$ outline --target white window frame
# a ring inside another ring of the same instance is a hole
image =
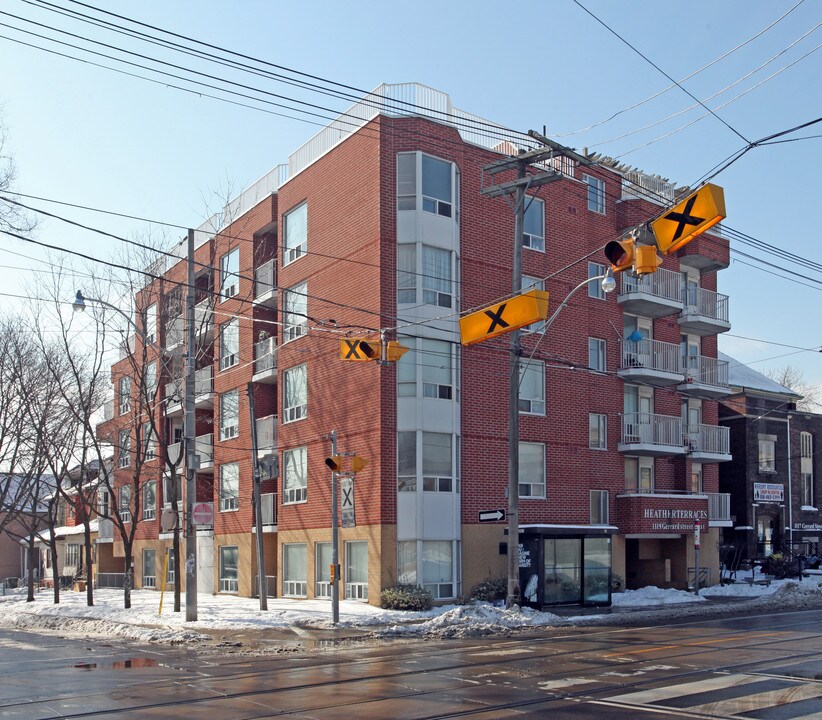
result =
[[[455,197],[456,183],[454,162],[419,152],[403,152],[397,154],[397,211],[412,210],[419,210],[442,217],[454,219],[456,202]],[[442,164],[449,167],[449,198],[438,197],[429,192],[431,186],[425,182],[429,176],[428,169]]]
[[[589,521],[591,525],[609,525],[609,490],[589,490],[590,514]]]
[[[145,311],[144,320],[145,342],[149,344],[156,342],[157,334],[157,305],[152,303]]]
[[[315,598],[320,599],[331,599],[333,585],[331,585],[330,570],[332,550],[332,542],[316,542],[315,547],[314,561],[315,567]]]
[[[166,472],[163,476],[163,507],[167,508],[172,506],[172,488],[171,475]],[[175,483],[177,487],[177,495],[176,500],[178,509],[180,509],[183,501],[183,487],[182,483],[183,477],[179,470],[175,474]]]
[[[594,371],[603,373],[607,371],[607,347],[606,340],[592,337],[588,337],[588,368]]]
[[[588,296],[591,298],[601,300],[606,300],[606,295],[601,282],[588,282]],[[588,262],[588,279],[604,276],[606,272],[606,266],[602,264],[593,262]]]
[[[240,338],[239,318],[234,318],[229,321],[221,325],[219,336],[219,366],[221,371],[236,366],[239,362]]]
[[[220,440],[223,441],[232,439],[237,437],[239,433],[239,389],[233,389],[221,394],[220,397]],[[232,397],[236,398],[233,402],[236,414],[229,415],[226,408]]]
[[[156,459],[157,455],[157,443],[151,421],[147,421],[143,423],[142,430],[143,456],[144,461],[150,461]]]
[[[606,202],[605,181],[590,175],[583,174],[583,182],[587,184],[587,206],[589,211],[602,215],[606,214]]]
[[[233,248],[223,255],[220,259],[220,297],[223,302],[239,294],[239,265],[240,261],[239,252],[239,248]]]
[[[240,474],[239,463],[233,462],[220,465],[219,478],[219,508],[220,512],[234,512],[239,509],[240,481]]]
[[[544,291],[545,287],[545,283],[544,279],[526,275],[523,275],[521,279],[521,291],[526,292],[532,290],[539,290]],[[545,320],[539,320],[521,329],[523,333],[536,333],[543,332],[545,325]]]
[[[459,545],[458,541],[444,540],[422,540],[421,545],[421,552],[419,556],[422,586],[429,591],[434,599],[438,600],[456,597],[459,591],[458,586],[459,573],[458,550]],[[426,562],[426,558],[432,551],[446,551],[439,553],[449,558],[447,572],[435,572],[438,564],[432,565]]]
[[[302,446],[283,451],[283,505],[296,504],[307,502],[307,485],[308,473],[307,446]]]
[[[523,248],[543,252],[545,251],[545,208],[544,201],[533,196],[525,195],[525,203],[523,225],[523,233],[522,242]]]
[[[289,265],[297,260],[307,252],[307,202],[303,201],[283,214],[283,266]]]
[[[131,437],[129,429],[123,429],[118,431],[118,468],[124,468],[129,467],[131,463],[130,443]]]
[[[413,243],[397,244],[397,304],[416,304],[417,298],[418,272],[417,267],[417,245]]]
[[[150,400],[154,398],[157,387],[157,380],[158,376],[157,367],[157,362],[152,361],[146,364],[143,375],[143,380],[147,396]]]
[[[527,362],[519,362],[519,413],[544,416],[546,411],[545,365],[543,361],[531,360]]]
[[[129,413],[131,409],[131,377],[126,375],[121,377],[118,382],[119,400],[119,414],[122,415]]]
[[[774,474],[776,471],[775,463],[776,445],[776,435],[758,434],[758,472],[762,474]]]
[[[307,334],[308,293],[307,280],[283,291],[283,318],[282,345]]]
[[[607,414],[590,412],[588,415],[589,423],[589,449],[596,450],[607,450]]]
[[[283,371],[283,409],[282,422],[285,424],[301,420],[307,418],[308,380],[307,364],[302,364]],[[296,395],[297,391],[290,386],[298,380],[298,375],[302,375],[301,381],[304,388],[299,397],[289,398],[292,388]],[[297,400],[290,405],[289,404],[290,400]]]
[[[130,485],[124,485],[119,488],[118,497],[118,514],[123,524],[131,522],[131,507],[132,489]]]
[[[156,588],[156,551],[152,548],[144,548],[142,552],[142,588]],[[146,567],[149,565],[148,558],[151,558],[150,567]],[[151,570],[151,574],[146,574],[149,569]]]
[[[519,459],[519,476],[518,480],[519,496],[522,499],[546,499],[546,473],[545,444],[541,443],[520,441],[518,445]],[[532,478],[524,477],[523,469],[526,465],[523,457],[524,453],[529,453],[538,459],[540,477]]]
[[[307,596],[307,545],[303,543],[283,543],[282,548],[282,570],[283,574],[282,591],[284,597],[294,597],[303,598]],[[291,557],[291,548],[297,549],[301,546],[303,550],[303,558]],[[299,566],[293,567],[298,562]]]
[[[359,540],[354,541],[346,541],[344,546],[345,552],[345,571],[344,575],[345,583],[345,599],[366,602],[368,601],[368,579],[369,571],[368,564],[369,560],[368,545],[367,541]],[[354,546],[358,546],[357,549],[361,551],[361,546],[365,546],[365,567],[356,566],[351,563],[355,560]],[[364,581],[361,577],[364,571]]]
[[[420,248],[422,304],[446,308],[452,308],[454,304],[454,284],[453,252],[447,249],[422,244]],[[436,275],[432,272],[434,268],[430,267],[435,258],[442,259],[447,257],[447,277]],[[447,290],[443,289],[447,285]]]
[[[78,567],[80,563],[80,544],[72,543],[66,544],[64,565],[70,567]]]
[[[420,455],[422,475],[422,488],[424,492],[442,492],[451,493],[458,489],[458,480],[456,476],[454,456],[455,442],[455,435],[448,433],[440,433],[423,431],[417,434],[417,440],[420,444]],[[441,441],[447,437],[448,455],[448,467],[441,466],[431,458],[430,454],[426,452],[426,448],[435,447],[444,447]]]
[[[814,493],[813,452],[813,437],[812,433],[805,431],[800,432],[800,467],[801,493],[802,509],[816,509]]]
[[[626,491],[630,493],[641,494],[653,494],[655,491],[655,483],[654,462],[653,457],[625,456],[624,461],[625,487]],[[631,477],[629,477],[629,466],[632,470]],[[632,472],[635,467],[636,472]]]
[[[398,492],[416,492],[419,462],[417,456],[418,433],[414,431],[397,431],[397,464]]]
[[[239,555],[239,547],[235,545],[219,546],[219,583],[220,593],[233,594],[238,593],[240,562]],[[231,577],[225,574],[227,565],[225,555],[225,551],[233,551],[236,557],[236,577]]]
[[[157,498],[157,484],[155,480],[150,480],[144,483],[142,490],[143,495],[142,510],[142,520],[151,520],[156,518]]]

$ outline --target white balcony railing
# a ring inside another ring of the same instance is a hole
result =
[[[728,427],[700,424],[697,426],[689,426],[687,429],[687,442],[689,451],[717,455],[730,455],[730,440]]]
[[[270,337],[254,344],[254,356],[255,360],[254,373],[256,374],[277,369],[277,351],[276,338]]]
[[[201,335],[209,335],[213,329],[213,313],[211,305],[211,301],[207,299],[200,302],[195,305],[194,312],[195,331]]]
[[[683,446],[682,419],[677,416],[668,416],[651,413],[625,413],[622,418],[622,442],[626,444],[637,444],[667,446]]]
[[[114,415],[114,399],[109,399],[104,402],[103,409],[103,420],[106,421],[113,419]]]
[[[278,429],[278,415],[270,415],[256,420],[257,440],[257,444],[258,452],[262,454],[276,452],[277,447]]]
[[[213,434],[207,434],[205,435],[197,436],[195,440],[195,454],[199,456],[200,467],[213,466],[214,460]]]
[[[683,371],[686,377],[686,381],[707,385],[719,387],[729,387],[729,363],[726,361],[704,356],[689,356],[684,360],[685,364]]]
[[[98,541],[109,541],[113,540],[114,534],[114,525],[112,520],[108,518],[98,518],[98,532],[97,537]]]
[[[709,521],[731,521],[730,506],[730,493],[707,493],[708,499],[708,513]]]
[[[275,280],[276,270],[275,260],[273,259],[264,263],[256,268],[254,273],[255,279],[255,300],[266,296],[276,291],[276,284]]]
[[[682,299],[686,313],[695,314],[726,323],[729,322],[729,300],[728,296],[702,288],[690,288],[682,291]]]
[[[179,315],[168,320],[166,324],[165,339],[165,344],[166,348],[172,348],[183,344],[185,323],[183,315]]]
[[[667,269],[660,268],[655,272],[640,277],[630,276],[626,273],[622,273],[621,288],[620,294],[630,294],[641,293],[674,302],[681,302],[681,274]]]
[[[665,342],[644,338],[638,341],[624,341],[622,345],[622,360],[621,369],[642,368],[675,374],[682,373],[681,362],[681,348],[679,344]]]
[[[277,526],[277,493],[265,493],[261,495],[261,506],[262,522],[264,526]]]

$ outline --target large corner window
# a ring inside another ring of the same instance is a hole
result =
[[[283,234],[284,241],[283,252],[283,266],[288,265],[302,256],[307,250],[307,203],[303,202],[283,216],[283,223],[284,227]]]
[[[399,339],[402,345],[409,348],[397,364],[398,389],[398,397],[416,397],[420,388],[424,398],[451,400],[455,395],[454,365],[452,355],[452,345],[447,341],[402,337]]]
[[[345,545],[345,599],[367,601],[368,597],[368,543],[364,541],[347,541]]]
[[[220,296],[222,300],[228,299],[237,295],[239,291],[239,248],[235,248],[221,257],[220,262]]]
[[[283,423],[293,422],[305,418],[307,414],[307,366],[303,364],[283,371]]]
[[[454,307],[452,280],[452,253],[447,250],[426,245],[400,244],[397,248],[397,302],[403,304],[409,304],[418,302],[418,293],[421,293],[423,303],[449,308]],[[420,268],[417,267],[418,256],[420,260]]]
[[[524,498],[546,498],[545,461],[545,446],[541,443],[519,442],[519,497]]]
[[[545,248],[545,212],[543,200],[526,195],[523,225],[523,247],[539,251],[544,252]]]
[[[222,546],[219,548],[220,558],[219,566],[220,580],[220,593],[238,593],[239,555],[238,546]]]
[[[285,291],[284,292],[283,335],[283,344],[306,334],[307,329],[308,295],[307,282],[303,282]]]
[[[142,555],[142,563],[143,567],[142,578],[142,588],[156,588],[156,551],[153,549],[144,549]]]
[[[301,503],[307,501],[307,447],[299,447],[283,452],[283,504]]]
[[[455,597],[455,585],[454,558],[453,553],[454,541],[431,541],[422,541],[422,555],[421,559],[422,583],[423,587],[430,592],[434,599],[442,599]]]
[[[282,548],[283,582],[282,592],[284,597],[305,597],[307,592],[307,544],[300,543],[298,544],[284,544]]]
[[[450,162],[420,153],[400,153],[397,157],[397,210],[412,210],[421,209],[426,212],[445,217],[453,217],[453,166]]]

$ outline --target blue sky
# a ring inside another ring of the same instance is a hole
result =
[[[587,147],[683,185],[692,184],[747,143],[822,116],[821,2],[697,1],[676,5],[642,0],[629,3],[580,0],[583,6],[646,56],[642,58],[572,0],[501,4],[488,2],[343,3],[188,0],[172,3],[147,0],[110,3],[96,0],[100,8],[290,68],[358,88],[371,89],[382,83],[419,82],[449,93],[456,107],[517,130],[547,128],[548,136],[576,148]],[[0,104],[21,192],[194,227],[217,209],[226,190],[237,193],[280,162],[318,130],[317,119],[289,110],[290,119],[205,98],[49,54],[0,38]],[[807,380],[822,383],[822,354],[794,349],[822,347],[819,313],[822,273],[734,241],[732,247],[811,278],[803,279],[762,266],[738,254],[719,276],[719,291],[730,295],[732,331],[720,339],[720,349],[760,370],[789,363],[803,370]],[[714,180],[725,188],[729,227],[816,263],[822,262],[816,212],[822,198],[819,176],[822,142],[819,137],[754,148]],[[0,283],[6,293],[26,293],[46,266],[33,260],[40,252],[0,237]],[[48,221],[37,229],[37,239],[101,257],[117,257],[118,242]],[[111,36],[21,0],[6,0],[0,11],[110,42]],[[147,224],[36,204],[126,237],[146,232]],[[241,82],[341,112],[347,105],[343,101],[245,75]],[[681,84],[718,114],[720,122],[678,87],[632,108],[672,84],[651,63],[680,80],[728,53],[725,57]],[[2,26],[0,35],[60,50],[55,45]],[[56,33],[5,15],[0,22],[52,36]],[[157,57],[161,51],[120,38],[114,44]],[[782,139],[822,136],[822,123]],[[15,311],[17,300],[0,296],[0,311]],[[91,12],[66,0],[54,0],[64,8]],[[170,62],[191,65],[188,59],[162,54]],[[182,236],[180,230],[166,230],[170,242]]]

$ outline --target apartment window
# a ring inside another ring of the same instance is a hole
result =
[[[157,387],[157,379],[158,375],[156,362],[149,362],[144,366],[145,368],[143,378],[147,397],[150,399],[154,398]]]
[[[450,598],[455,596],[454,585],[453,541],[422,541],[422,586],[429,591],[434,599]]]
[[[398,584],[404,584],[417,585],[417,540],[411,540],[409,541],[399,541],[397,545],[398,556],[397,571]]]
[[[151,480],[145,483],[143,487],[143,499],[142,518],[145,520],[155,519],[156,515],[156,481]]]
[[[147,343],[152,343],[156,341],[157,327],[157,308],[156,304],[152,304],[145,310],[144,323],[145,339]]]
[[[307,556],[305,544],[283,544],[283,596],[288,597],[305,597],[307,592]]]
[[[99,489],[97,493],[97,512],[100,517],[109,517],[109,493],[105,490]]]
[[[142,565],[143,569],[142,576],[142,588],[156,588],[156,557],[154,549],[144,549],[142,555]]]
[[[540,415],[545,415],[545,370],[543,361],[519,362],[519,412]]]
[[[523,293],[531,290],[544,290],[544,279],[525,275],[523,275],[521,281],[521,289]],[[540,320],[523,328],[522,331],[526,333],[534,333],[543,331],[545,324],[545,320]]]
[[[182,477],[179,473],[175,473],[175,480],[173,483],[171,475],[165,474],[163,478],[163,502],[165,507],[171,507],[173,499],[178,503],[178,508],[183,499],[182,484]]]
[[[597,299],[604,300],[606,296],[602,286],[601,281],[596,281],[588,283],[588,296]],[[600,277],[604,275],[606,271],[606,266],[598,263],[590,262],[588,264],[588,279]]]
[[[530,196],[526,196],[523,224],[523,247],[545,252],[545,215],[544,204],[542,200]]]
[[[452,288],[451,255],[450,251],[425,245],[422,245],[422,271],[423,303],[435,305],[448,308],[452,308]]]
[[[239,347],[240,343],[239,330],[239,319],[235,318],[221,326],[219,347],[220,359],[220,370],[224,370],[235,366],[239,361]]]
[[[422,459],[423,491],[428,492],[452,492],[454,488],[454,479],[452,453],[452,434],[441,433],[422,432]]]
[[[67,544],[65,548],[65,567],[78,567],[80,563],[80,544]]]
[[[417,272],[416,269],[416,245],[412,244],[397,245],[397,303],[410,304],[416,303]]]
[[[814,494],[813,471],[813,435],[809,432],[800,432],[800,466],[801,488],[801,499],[802,507],[807,508],[815,508]]]
[[[601,372],[606,372],[606,341],[602,339],[592,338],[588,338],[588,364],[590,369]]]
[[[220,511],[234,511],[238,509],[239,505],[239,463],[227,463],[220,466],[220,483],[219,487],[220,507]]]
[[[589,413],[589,449],[607,450],[607,415],[598,413]]]
[[[601,214],[605,214],[606,210],[605,181],[589,175],[583,175],[583,182],[587,184],[588,188],[587,196],[588,202],[588,210]]]
[[[400,153],[397,157],[397,210],[418,210],[417,197],[421,197],[423,211],[446,217],[453,217],[452,163],[419,153]],[[417,186],[418,171],[421,178],[420,187]]]
[[[119,414],[122,415],[130,412],[131,388],[131,379],[128,375],[120,378],[119,383]]]
[[[174,552],[173,548],[168,548],[166,551],[166,584],[169,585],[173,584],[175,582],[174,559]]]
[[[130,466],[130,430],[120,430],[118,433],[118,446],[119,450],[118,459],[118,468],[124,468]]]
[[[142,430],[143,456],[145,461],[150,461],[156,459],[156,437],[155,437],[151,422],[145,422],[142,426]]]
[[[303,202],[283,216],[284,233],[283,266],[288,265],[302,256],[307,251],[307,203]]]
[[[605,490],[590,490],[590,525],[609,525],[609,491]]]
[[[220,297],[224,300],[236,296],[239,291],[239,248],[235,248],[221,257],[220,264]]]
[[[283,344],[306,334],[307,330],[307,315],[308,309],[307,282],[303,282],[283,292],[284,294],[283,333]]]
[[[760,434],[758,437],[758,469],[760,473],[773,473],[776,471],[775,464],[775,451],[776,435],[770,435]]]
[[[307,414],[307,365],[301,365],[283,371],[283,423],[291,422],[305,418]]]
[[[330,599],[332,589],[330,571],[332,551],[332,547],[331,543],[325,542],[315,543],[315,597],[318,598]]]
[[[627,491],[639,493],[653,493],[654,489],[653,458],[624,457],[625,485]]]
[[[226,440],[237,437],[239,429],[239,391],[235,389],[227,392],[220,395],[220,440]]]
[[[541,443],[519,442],[519,498],[545,498],[546,494],[545,479],[545,446]]]
[[[345,542],[345,599],[368,601],[368,543],[364,541]]]
[[[451,344],[445,341],[399,337],[401,344],[409,349],[397,363],[398,397],[413,397],[417,395],[417,388],[422,387],[422,397],[437,399],[454,399],[454,373]]]
[[[239,558],[239,553],[238,546],[221,546],[219,550],[219,571],[220,593],[238,593]]]
[[[692,463],[691,468],[691,484],[690,491],[693,493],[703,493],[703,472],[701,463]]]
[[[299,503],[307,501],[307,447],[300,447],[283,452],[283,459],[284,473],[283,480],[283,504]]]
[[[120,518],[123,523],[127,523],[131,521],[131,486],[126,485],[119,488],[119,498],[118,511]]]
[[[403,431],[398,433],[397,445],[398,479],[398,492],[415,492],[417,485],[417,476],[416,431]]]

